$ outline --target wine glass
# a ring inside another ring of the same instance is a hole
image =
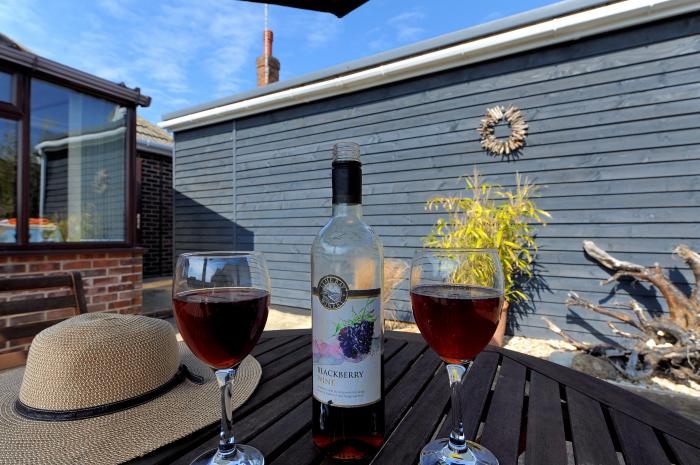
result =
[[[414,318],[423,337],[431,348],[445,361],[452,393],[452,415],[453,427],[449,437],[432,441],[422,449],[420,461],[421,465],[498,465],[498,459],[487,449],[465,438],[459,394],[459,388],[474,358],[485,348],[497,328],[503,302],[504,280],[497,251],[492,249],[436,249],[417,250],[412,262],[410,292]]]
[[[218,449],[207,452],[193,461],[192,465],[264,465],[263,454],[253,447],[236,443],[232,431],[232,417],[231,400],[237,367],[257,343],[267,321],[270,292],[270,280],[263,254],[256,252],[198,252],[182,254],[178,257],[173,283],[173,298],[174,312],[181,335],[192,352],[202,361],[216,370],[216,378],[221,391],[222,414],[220,439]]]

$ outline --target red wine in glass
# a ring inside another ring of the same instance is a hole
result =
[[[447,363],[461,363],[471,360],[485,348],[496,330],[501,312],[502,297],[498,290],[474,286],[440,285],[419,285],[411,290],[411,299],[414,317],[421,333],[430,347]]]
[[[486,448],[469,440],[464,431],[461,386],[474,359],[486,346],[496,331],[501,313],[504,291],[504,278],[497,250],[472,248],[426,248],[415,252],[411,267],[410,294],[414,318],[424,339],[434,352],[445,361],[451,390],[451,405],[452,428],[449,437],[434,439],[424,446],[420,453],[420,465],[498,465],[498,460],[493,453]]]
[[[216,369],[215,376],[220,391],[221,429],[218,448],[203,453],[192,461],[191,465],[264,465],[265,460],[262,453],[254,447],[236,442],[233,432],[233,394],[239,365],[251,351],[262,334],[267,319],[271,288],[269,274],[263,253],[252,251],[214,251],[185,253],[178,257],[173,278],[172,292],[174,313],[182,337],[193,354],[203,362]]]
[[[269,293],[264,290],[252,288],[211,288],[187,291],[176,294],[173,299],[176,319],[182,336],[188,346],[198,358],[214,368],[228,368],[237,366],[250,352],[257,342],[264,328],[268,315]]]

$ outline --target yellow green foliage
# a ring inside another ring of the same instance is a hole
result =
[[[537,208],[533,198],[537,196],[537,186],[516,173],[516,186],[512,189],[504,189],[499,185],[485,182],[475,168],[473,176],[466,178],[466,190],[469,195],[464,197],[439,197],[427,201],[427,209],[447,212],[447,218],[439,218],[429,234],[423,241],[425,246],[441,248],[490,248],[498,250],[505,280],[505,298],[510,302],[521,300],[527,300],[527,296],[518,289],[517,282],[521,284],[532,276],[534,258],[538,249],[534,236],[534,224],[546,225],[542,218],[551,218],[550,214],[543,210]]]

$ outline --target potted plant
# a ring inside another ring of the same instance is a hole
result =
[[[425,246],[444,248],[490,248],[497,249],[503,270],[505,282],[505,300],[499,324],[491,343],[502,347],[506,324],[507,312],[511,303],[528,300],[528,296],[523,292],[523,286],[532,278],[535,255],[538,249],[535,240],[533,223],[545,224],[542,218],[551,218],[550,214],[543,210],[537,208],[533,199],[536,195],[538,187],[516,173],[514,189],[505,189],[498,185],[483,181],[476,168],[472,177],[466,177],[466,190],[469,195],[462,197],[439,197],[429,200],[426,209],[447,212],[447,217],[438,219],[430,233],[423,241]]]

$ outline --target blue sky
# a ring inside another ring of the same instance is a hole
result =
[[[250,89],[255,87],[255,59],[262,51],[263,5],[233,0],[1,0],[0,5],[0,30],[36,53],[96,75],[134,87],[138,86],[153,98],[152,107],[140,110],[141,115],[154,122],[160,121],[162,114]],[[551,0],[500,0],[496,2],[469,0],[372,0],[341,20],[329,14],[310,12],[275,6],[270,6],[270,25],[275,34],[274,54],[281,62],[281,80],[298,76],[334,65],[472,26],[555,2]]]

